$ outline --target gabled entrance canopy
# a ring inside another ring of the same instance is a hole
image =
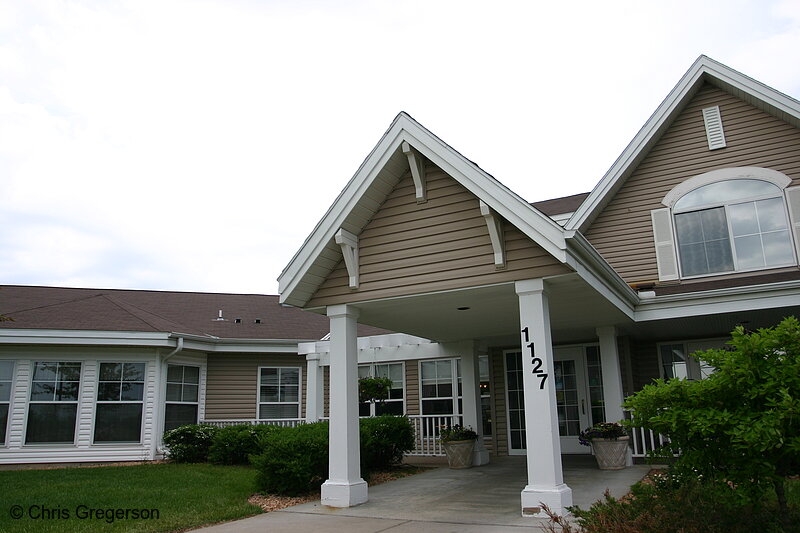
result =
[[[502,217],[561,263],[567,263],[567,249],[563,229],[551,219],[543,214],[422,126],[407,114],[402,111],[394,120],[390,127],[279,277],[280,302],[304,308],[317,289],[343,257],[348,265],[351,289],[357,287],[357,248],[355,240],[403,175],[411,171],[418,204],[426,201],[425,159],[433,163],[478,198],[491,233],[498,226],[492,217]],[[495,247],[495,264],[502,269],[502,248],[495,232],[492,240]]]

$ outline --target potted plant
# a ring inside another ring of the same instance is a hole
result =
[[[628,442],[629,438],[623,426],[615,422],[601,422],[593,425],[580,433],[579,438],[579,444],[591,446],[600,469],[607,470],[615,470],[624,469],[626,465]]]
[[[473,464],[473,453],[476,440],[478,436],[476,432],[469,427],[465,427],[457,423],[456,425],[445,427],[440,431],[440,438],[446,453],[449,467],[455,469],[470,468]]]

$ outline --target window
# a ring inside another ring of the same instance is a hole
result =
[[[605,422],[605,418],[604,395],[602,381],[602,369],[599,346],[586,346],[587,369],[589,390],[591,417],[592,424]]]
[[[724,272],[743,271],[792,265],[795,261],[784,197],[781,188],[770,182],[753,179],[733,179],[707,184],[690,191],[674,203],[673,212],[681,273],[685,277]]]
[[[448,415],[461,413],[461,384],[460,359],[425,361],[420,362],[421,376],[421,395],[422,399],[421,406],[422,415]]]
[[[481,407],[483,435],[488,436],[492,435],[491,395],[491,386],[489,366],[489,355],[479,355],[479,362],[480,388]]]
[[[81,362],[34,362],[26,435],[26,444],[70,444],[74,442],[81,374]]]
[[[707,377],[713,372],[714,368],[692,357],[686,356],[696,351],[722,347],[724,341],[700,341],[702,342],[659,344],[659,360],[661,375],[664,379],[671,379],[676,378],[694,380],[703,379]]]
[[[99,368],[97,398],[95,417],[94,438],[94,443],[115,442],[140,442],[143,408],[143,400],[145,376],[145,363],[100,363]]]
[[[358,370],[359,378],[368,377],[380,377],[392,379],[392,386],[389,392],[389,397],[385,401],[373,403],[369,402],[360,402],[359,407],[359,416],[376,416],[384,414],[401,415],[405,413],[404,402],[404,367],[403,363],[377,363],[366,365],[359,365]]]
[[[165,411],[165,432],[183,425],[198,423],[199,378],[200,370],[198,366],[168,365],[167,376]]]
[[[258,413],[259,419],[288,419],[300,417],[300,367],[261,367],[260,371],[259,386],[259,400]]]
[[[13,379],[14,361],[0,361],[0,445],[4,444],[6,439],[6,432],[8,421],[8,415],[10,407],[11,392],[13,383]]]

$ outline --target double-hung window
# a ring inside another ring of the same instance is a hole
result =
[[[74,444],[82,366],[80,362],[34,362],[26,434],[26,444]]]
[[[659,357],[661,376],[666,379],[678,378],[682,379],[697,380],[706,378],[714,371],[713,367],[688,355],[699,350],[719,347],[723,343],[719,341],[700,341],[688,343],[679,342],[659,345]]]
[[[448,415],[461,414],[461,382],[460,359],[445,359],[420,362],[421,382],[421,406],[423,415]]]
[[[165,414],[165,432],[183,425],[198,423],[198,409],[200,368],[196,366],[169,364],[167,371]]]
[[[99,369],[94,434],[94,443],[140,442],[144,402],[145,363],[117,362],[100,362]]]
[[[5,444],[6,438],[6,433],[8,422],[8,417],[10,406],[11,393],[13,381],[14,361],[4,360],[0,362],[0,445]]]
[[[300,400],[301,369],[297,367],[261,367],[259,371],[259,396],[258,413],[259,419],[298,419],[301,413]]]
[[[491,393],[491,384],[489,366],[489,359],[488,355],[479,355],[479,362],[480,390],[483,436],[488,436],[492,435]]]
[[[373,363],[375,364],[359,365],[358,370],[359,378],[372,377],[389,378],[392,382],[387,399],[381,402],[360,402],[359,407],[359,416],[377,416],[385,414],[400,415],[404,414],[405,410],[404,405],[404,363]]]

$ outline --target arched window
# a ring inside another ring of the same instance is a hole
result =
[[[677,186],[662,201],[669,208],[652,211],[659,266],[660,279],[675,279],[679,276],[675,266],[679,266],[680,278],[730,272],[746,271],[794,265],[796,261],[791,225],[784,190],[791,181],[787,176],[771,170],[752,167],[717,170],[695,177]],[[662,277],[663,271],[671,268],[674,273],[671,277]],[[669,265],[670,256],[674,264],[676,254],[678,265]]]

